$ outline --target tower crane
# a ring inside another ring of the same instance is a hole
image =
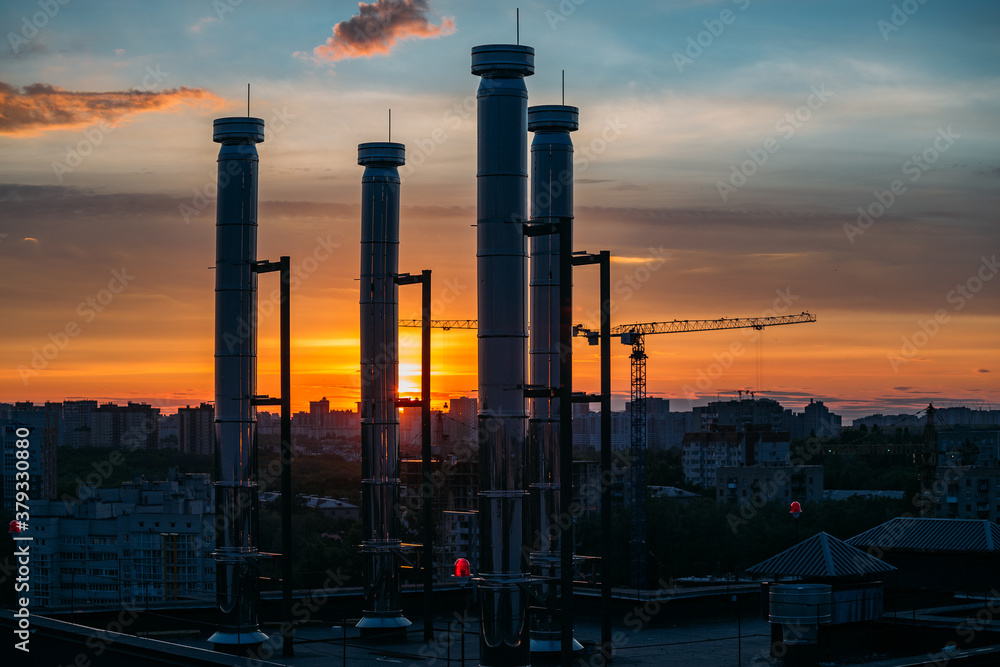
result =
[[[722,318],[711,320],[681,320],[617,325],[611,329],[611,335],[619,337],[623,345],[631,345],[630,364],[630,397],[631,401],[630,430],[630,453],[631,461],[629,485],[632,509],[631,546],[631,574],[633,587],[640,588],[645,585],[646,563],[646,499],[645,486],[646,428],[646,397],[647,393],[645,339],[646,335],[749,328],[759,330],[772,326],[816,322],[816,315],[804,312],[796,315],[748,318]],[[478,324],[477,320],[431,320],[431,327],[443,329],[476,329]],[[599,332],[587,329],[582,325],[576,325],[573,330],[574,336],[585,335],[590,345],[599,345]],[[400,327],[421,327],[421,319],[399,320]]]
[[[457,329],[476,329],[478,325],[478,320],[431,320],[431,328],[439,328],[444,330]],[[400,319],[398,326],[403,327],[420,328],[422,325],[422,320],[418,319]]]
[[[631,404],[630,427],[630,458],[629,499],[632,506],[631,545],[631,584],[638,589],[645,585],[646,573],[646,491],[645,474],[646,442],[646,395],[647,391],[645,340],[645,335],[747,328],[758,330],[771,326],[815,322],[817,316],[804,312],[797,315],[749,318],[723,318],[712,320],[679,320],[618,325],[611,329],[611,335],[618,336],[623,344],[631,345],[630,364],[630,394]],[[600,332],[590,330],[578,324],[574,329],[574,335],[586,335],[589,345],[598,345]]]

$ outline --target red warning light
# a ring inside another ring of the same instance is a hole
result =
[[[20,522],[16,520],[10,521],[9,532],[12,534],[21,532]]]
[[[471,576],[471,567],[469,561],[464,558],[458,558],[454,564],[454,576],[458,578],[465,578]]]
[[[802,512],[801,506],[798,501],[793,501],[790,506],[790,513],[793,517],[797,519]]]

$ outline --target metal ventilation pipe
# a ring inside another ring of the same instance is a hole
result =
[[[398,356],[398,288],[396,280],[398,271],[400,167],[405,163],[405,146],[399,143],[374,142],[359,144],[358,164],[365,167],[362,180],[360,312],[361,395],[363,536],[362,551],[365,556],[365,607],[358,628],[377,634],[392,633],[410,625],[400,609],[400,581],[397,553],[401,546],[399,535],[400,486],[399,477]]]
[[[478,136],[477,229],[480,489],[479,514],[481,545],[479,586],[481,597],[480,665],[513,667],[530,665],[529,644],[525,619],[527,602],[522,587],[529,581],[525,559],[529,543],[524,468],[527,425],[524,392],[526,373],[526,268],[527,254],[523,225],[527,212],[526,89],[523,78],[534,73],[534,49],[519,45],[485,45],[472,48],[472,74],[482,77],[478,91]]]
[[[556,398],[531,398],[530,404],[529,439],[529,477],[532,506],[532,552],[530,556],[531,572],[541,577],[540,591],[541,605],[554,610],[557,606],[561,573],[560,558],[562,539],[573,543],[573,529],[555,523],[565,510],[560,503],[560,400]],[[578,130],[578,108],[570,106],[544,105],[530,107],[527,112],[528,130],[535,133],[531,146],[531,218],[543,222],[559,223],[560,218],[573,218],[573,145],[569,133]],[[555,234],[530,237],[530,385],[557,389],[566,380],[560,376],[560,236]],[[556,618],[542,613],[532,616],[530,645],[532,653],[559,653],[561,648],[560,628]],[[574,651],[583,648],[574,638]],[[572,227],[562,229],[572,234]]]
[[[214,141],[222,144],[218,158],[215,366],[216,481],[214,485],[217,523],[216,550],[217,604],[222,616],[219,630],[209,639],[219,651],[238,652],[260,645],[267,637],[259,631],[258,614],[260,596],[256,566],[258,521],[257,450],[256,410],[251,399],[256,394],[257,275],[253,267],[257,259],[257,201],[258,155],[255,144],[264,141],[264,121],[258,118],[236,117],[214,120]]]

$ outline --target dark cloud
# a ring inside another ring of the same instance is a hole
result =
[[[37,83],[19,88],[0,81],[0,135],[34,136],[50,130],[62,130],[83,127],[99,122],[115,125],[135,114],[151,111],[164,111],[183,103],[206,103],[212,106],[221,106],[222,100],[207,90],[183,87],[158,91],[131,90],[125,91],[91,92],[69,91],[49,84]]]
[[[977,369],[977,373],[985,374],[986,373],[990,373],[991,371],[987,369]]]
[[[0,52],[0,58],[22,58],[38,54],[42,54],[49,53],[50,50],[40,37],[36,37],[25,44],[15,44],[11,42],[6,52]]]
[[[314,55],[321,59],[333,61],[388,54],[398,41],[413,38],[433,38],[451,34],[455,31],[454,18],[444,17],[439,25],[432,24],[428,16],[429,4],[427,0],[377,0],[372,4],[359,3],[359,13],[348,20],[336,24],[333,28],[333,34],[324,45],[314,48]]]

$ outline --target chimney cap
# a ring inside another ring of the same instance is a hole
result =
[[[364,166],[401,166],[405,164],[405,144],[393,142],[369,142],[358,145],[358,164]]]
[[[225,117],[215,119],[213,141],[220,143],[259,143],[264,141],[264,119],[249,117]]]
[[[534,51],[533,47],[522,45],[498,44],[474,46],[472,52],[472,74],[482,76],[492,75],[499,76],[531,76],[534,72]]]
[[[538,105],[527,108],[528,130],[534,132],[557,132],[561,131],[570,132],[579,130],[579,107],[564,105]]]

